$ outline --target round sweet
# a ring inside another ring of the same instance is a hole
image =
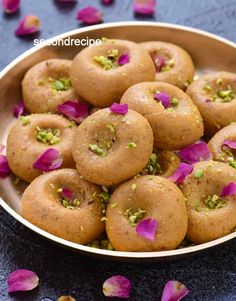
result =
[[[23,217],[35,225],[46,231],[59,237],[77,243],[85,244],[97,238],[104,230],[104,223],[100,220],[102,219],[101,202],[99,195],[101,191],[100,187],[90,183],[80,177],[76,170],[72,169],[61,169],[44,174],[35,179],[26,189],[23,194],[21,201]],[[72,192],[73,198],[69,199],[61,192],[65,190]]]
[[[132,86],[125,92],[121,99],[121,103],[127,103],[130,109],[137,111],[145,117],[151,125],[154,135],[154,146],[159,149],[170,150],[178,150],[198,140],[203,134],[203,124],[201,116],[197,108],[193,103],[189,96],[180,89],[167,83],[157,82],[148,82],[144,83],[140,83]],[[162,105],[162,102],[154,98],[157,95],[163,94],[164,92],[170,99],[170,106],[166,108]]]
[[[157,41],[151,41],[149,42],[145,42],[140,44],[144,49],[148,51],[152,58],[155,64],[156,68],[156,74],[155,79],[156,81],[165,82],[176,86],[184,90],[193,79],[195,70],[193,62],[191,58],[187,52],[182,48],[174,44],[165,42]]]
[[[218,238],[228,234],[236,227],[236,196],[220,197],[221,190],[230,183],[236,181],[236,170],[224,163],[212,161],[195,163],[194,170],[185,180],[181,186],[181,189],[187,201],[188,219],[188,225],[187,238],[191,240],[194,243],[204,243]]]
[[[24,102],[28,112],[33,113],[45,113],[49,112],[53,113],[57,112],[57,106],[69,100],[77,99],[78,97],[73,89],[71,84],[70,73],[71,61],[62,59],[51,59],[39,63],[30,68],[25,75],[22,84],[22,90]]]
[[[86,179],[91,182],[96,184],[109,186],[118,184],[134,176],[141,171],[147,164],[153,148],[153,134],[150,126],[146,119],[135,111],[129,110],[126,115],[122,115],[113,113],[108,109],[101,109],[88,117],[77,129],[75,135],[75,140],[73,150],[73,155],[79,173]]]
[[[187,229],[187,212],[184,198],[179,188],[169,180],[158,176],[141,176],[122,184],[114,191],[109,202],[106,213],[106,229],[108,237],[116,251],[157,251],[175,249],[185,237]],[[152,218],[156,220],[158,224],[153,242],[152,241],[139,235],[136,231],[136,225],[140,220]]]
[[[134,42],[122,40],[107,40],[107,41],[98,46],[91,46],[82,50],[73,60],[71,69],[72,83],[76,92],[89,102],[98,107],[106,107],[110,105],[114,102],[118,102],[125,91],[132,85],[139,82],[154,80],[155,74],[155,68],[152,60],[147,51]],[[119,59],[123,56],[124,60]]]
[[[200,78],[192,83],[188,88],[186,92],[192,99],[198,108],[203,118],[205,131],[205,135],[211,136],[215,134],[221,128],[228,125],[232,122],[236,122],[236,74],[228,72],[214,72],[200,77]]]
[[[42,171],[33,168],[33,165],[40,156],[49,148],[53,148],[59,151],[63,159],[62,167],[75,167],[75,164],[72,155],[73,135],[74,137],[75,128],[69,120],[61,116],[53,114],[31,114],[33,115],[24,116],[17,120],[11,129],[10,129],[7,141],[7,158],[10,168],[15,175],[27,182],[30,182],[42,173]]]

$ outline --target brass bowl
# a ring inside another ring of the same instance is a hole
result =
[[[236,47],[235,43],[206,32],[182,26],[169,24],[148,22],[121,22],[93,26],[74,30],[58,36],[47,41],[52,42],[59,39],[72,38],[82,39],[87,37],[96,39],[102,37],[127,39],[137,42],[141,42],[153,40],[160,40],[175,43],[186,49],[193,59],[197,70],[197,74],[220,70],[230,71],[236,73],[236,62],[235,57],[236,51]],[[62,239],[44,231],[24,219],[20,214],[20,200],[19,191],[25,190],[26,184],[22,183],[17,186],[14,182],[14,176],[11,176],[0,181],[0,203],[3,208],[18,221],[33,231],[46,238],[63,246],[87,255],[111,260],[130,261],[159,261],[175,259],[180,257],[184,257],[226,242],[236,237],[236,232],[230,234],[210,242],[202,244],[169,251],[147,252],[122,252],[97,249],[78,244]],[[45,44],[32,48],[20,56],[7,66],[0,74],[0,118],[1,122],[0,133],[0,143],[5,145],[8,132],[14,121],[12,114],[12,108],[21,98],[21,81],[26,71],[35,64],[43,60],[56,57],[72,59],[78,53],[82,47],[76,46],[49,46]]]

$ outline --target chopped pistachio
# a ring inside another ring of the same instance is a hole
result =
[[[196,171],[194,173],[194,178],[198,178],[196,179],[203,177],[204,172],[202,172],[204,171],[200,169],[196,169]]]
[[[174,109],[170,107],[166,109],[168,112],[174,112]]]
[[[179,103],[179,102],[178,98],[174,97],[173,97],[171,102],[173,106],[177,106]]]
[[[29,115],[25,116],[20,116],[20,121],[21,121],[23,125],[28,125],[29,124],[31,120],[31,116]]]
[[[58,78],[60,79],[53,80],[52,84],[52,88],[57,91],[66,91],[70,89],[71,87],[71,83],[70,79],[63,77],[62,78]]]
[[[230,102],[234,97],[233,91],[229,86],[228,88],[230,89],[227,89],[223,90],[223,89],[218,91],[218,96],[222,99],[223,99],[224,102]]]
[[[209,92],[212,91],[212,88],[210,84],[206,84],[204,87],[205,90]]]
[[[117,58],[119,55],[119,50],[117,49],[111,49],[109,50],[108,51],[108,58]]]
[[[40,142],[44,144],[48,144],[52,145],[57,144],[60,142],[60,137],[61,133],[60,129],[53,129],[55,130],[49,129],[41,129],[38,127],[36,127],[37,132],[36,139]]]
[[[156,153],[152,153],[150,157],[149,161],[146,167],[143,171],[143,174],[149,174],[154,175],[158,174],[159,170],[160,170],[160,166],[158,162],[157,161],[157,155]]]
[[[94,57],[94,61],[98,63],[102,66],[104,70],[110,70],[114,68],[114,64],[112,60],[102,55],[98,56],[96,56]]]
[[[216,83],[218,85],[222,84],[223,80],[222,82],[222,78],[217,78]]]
[[[175,63],[175,61],[172,57],[172,59],[168,60],[167,65],[171,67],[173,67]]]
[[[212,196],[207,197],[207,198],[204,202],[207,208],[210,209],[217,209],[225,207],[226,203],[226,202],[219,197],[220,196],[214,195],[211,197]]]
[[[105,157],[106,155],[106,151],[105,151],[96,144],[90,144],[89,147],[90,150],[94,153],[101,156]]]
[[[231,160],[228,164],[232,167],[236,169],[236,161],[234,159],[232,162]]]
[[[127,146],[129,149],[134,148],[138,147],[137,146],[136,143],[132,142],[129,142]]]
[[[107,124],[106,126],[112,133],[116,132],[116,130],[114,126],[115,125],[110,124]]]
[[[146,212],[146,211],[139,208],[138,209],[137,211],[133,213],[131,208],[129,208],[125,210],[123,214],[126,216],[129,221],[131,225],[131,226],[135,227],[138,223],[144,216]]]
[[[44,80],[41,79],[37,81],[37,84],[40,86],[44,85]]]
[[[118,204],[117,202],[113,202],[115,203],[111,203],[111,207],[114,208],[116,208]]]

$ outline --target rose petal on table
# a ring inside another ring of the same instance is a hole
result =
[[[236,149],[236,142],[231,140],[224,140],[223,145],[225,145],[232,149]]]
[[[164,107],[165,108],[166,108],[170,107],[171,103],[171,99],[169,95],[170,94],[168,94],[165,92],[161,92],[154,94],[154,99],[160,101]]]
[[[127,53],[128,54],[123,54],[119,56],[118,61],[118,65],[121,66],[126,64],[129,63],[130,59],[130,55]]]
[[[236,193],[236,183],[232,182],[230,183],[224,187],[223,188],[220,194],[220,197],[229,196],[235,195]]]
[[[38,286],[39,282],[39,279],[37,275],[33,272],[29,270],[23,269],[19,269],[15,271],[14,271],[9,275],[7,280],[8,286],[8,292],[25,291],[29,291],[33,289]]]
[[[133,7],[134,12],[138,14],[149,16],[153,15],[155,13],[156,5],[156,1],[154,0],[134,0]]]
[[[5,147],[3,144],[0,144],[0,154],[4,151]]]
[[[166,65],[166,61],[165,58],[160,55],[156,53],[152,53],[154,54],[151,54],[151,56],[153,60],[156,67],[156,71],[159,72],[161,71],[162,67],[164,67]]]
[[[112,0],[102,0],[102,2],[104,5],[108,5],[112,3],[114,1]]]
[[[84,24],[90,25],[99,23],[103,21],[103,12],[100,10],[92,6],[88,6],[83,9],[80,10],[77,15],[76,19],[80,21]]]
[[[178,281],[174,280],[171,280],[167,282],[164,288],[162,296],[161,301],[178,301],[185,297],[189,292],[188,288],[183,284]]]
[[[57,169],[62,165],[63,161],[63,159],[59,151],[53,148],[49,148],[39,156],[39,157],[35,162],[33,165],[33,168],[45,172]]]
[[[33,15],[29,15],[25,17],[20,21],[20,22],[16,30],[15,29],[15,34],[19,36],[27,35],[31,34],[36,33],[40,30],[40,20],[37,16]]]
[[[11,14],[9,13],[13,13],[15,12],[19,9],[20,5],[20,0],[3,0],[2,2],[2,6],[5,12]]]
[[[156,219],[154,219],[148,218],[150,219],[145,219],[139,222],[136,227],[136,231],[139,235],[152,241],[155,239],[155,235],[158,225],[158,223]]]
[[[122,104],[114,103],[109,107],[111,108],[109,108],[112,113],[120,114],[122,115],[126,115],[128,112],[128,104]]]
[[[24,114],[25,112],[26,114],[26,109],[23,101],[20,101],[18,104],[13,106],[13,115],[17,118]]]
[[[212,155],[208,147],[207,143],[203,142],[205,141],[201,141],[196,143],[195,143],[188,146],[179,151],[179,157],[184,161],[191,164],[196,162],[208,160],[212,158]]]
[[[63,188],[61,194],[61,196],[70,200],[73,200],[73,191],[69,188]]]
[[[0,178],[4,178],[10,175],[11,172],[8,164],[6,156],[2,155],[0,155]]]
[[[184,181],[185,178],[190,174],[191,174],[194,168],[192,165],[185,163],[180,163],[177,169],[174,174],[170,177],[168,178],[172,181],[177,184],[178,184]]]
[[[63,103],[64,104],[59,104],[57,107],[58,112],[59,112],[78,123],[81,123],[89,114],[89,112],[88,105],[83,103],[79,101],[70,100]]]
[[[120,275],[116,275],[109,278],[104,282],[103,287],[103,292],[106,297],[114,297],[125,298],[129,298],[129,297],[131,290],[131,282],[125,277]]]

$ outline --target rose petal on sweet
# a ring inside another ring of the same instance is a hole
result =
[[[125,277],[120,275],[116,275],[109,278],[104,282],[103,287],[103,292],[106,297],[114,297],[125,298],[129,298],[129,297],[131,290],[131,282]]]
[[[2,6],[5,12],[11,14],[9,13],[13,13],[15,12],[19,9],[20,5],[20,0],[3,0],[2,2]]]
[[[5,147],[3,144],[0,144],[0,154],[4,151]]]
[[[109,108],[112,113],[120,114],[122,115],[126,115],[128,112],[128,104],[122,104],[114,103],[109,107],[111,108]]]
[[[171,280],[167,282],[164,288],[162,296],[161,301],[178,301],[180,300],[188,294],[189,292],[188,288],[183,284],[178,281],[174,280]]]
[[[121,66],[126,64],[129,63],[130,59],[130,55],[127,53],[128,54],[123,54],[119,56],[118,61],[118,65]]]
[[[80,21],[84,24],[90,25],[99,23],[103,21],[103,12],[100,10],[92,6],[88,6],[83,9],[80,10],[77,15],[76,19]]]
[[[17,118],[26,113],[26,109],[23,101],[20,101],[18,104],[13,106],[13,115]]]
[[[212,155],[208,147],[207,143],[203,142],[205,141],[201,141],[196,143],[195,143],[188,146],[179,151],[179,157],[184,161],[191,164],[196,162],[208,160],[212,158]]]
[[[158,92],[160,93],[156,93],[154,96],[154,99],[160,101],[164,107],[165,108],[166,108],[170,107],[171,103],[171,99],[169,95],[170,94],[168,94],[165,92]]]
[[[89,114],[89,110],[87,104],[85,104],[79,101],[69,100],[71,101],[67,101],[62,104],[59,104],[57,107],[58,112],[59,112],[78,123],[81,123]]]
[[[224,140],[223,145],[225,145],[232,149],[236,149],[236,142],[231,140]]]
[[[143,15],[150,16],[154,14],[155,13],[156,5],[156,1],[154,0],[134,0],[134,3],[133,8],[135,13]]]
[[[145,219],[139,222],[136,227],[136,231],[139,235],[152,241],[155,239],[155,235],[158,225],[158,223],[156,219],[154,219],[148,218],[150,219]]]
[[[0,155],[0,178],[4,178],[10,175],[11,172],[8,164],[6,156],[2,155]]]
[[[178,184],[184,181],[185,178],[190,174],[191,174],[194,168],[192,165],[185,163],[180,163],[177,169],[174,174],[170,177],[168,178],[172,181],[177,184]]]
[[[164,67],[166,65],[166,61],[165,58],[160,55],[156,53],[152,53],[154,54],[151,54],[151,56],[153,60],[156,67],[156,71],[159,72],[161,71],[162,67]]]
[[[33,15],[29,15],[25,17],[20,21],[20,22],[16,30],[15,29],[15,34],[19,36],[21,36],[36,33],[39,31],[40,27],[40,20],[37,16]]]
[[[112,3],[114,1],[112,0],[102,0],[102,3],[106,5],[108,5]]]
[[[71,189],[67,188],[63,188],[61,194],[61,196],[70,200],[73,200],[73,191]]]
[[[59,151],[53,148],[49,148],[39,156],[39,157],[35,162],[32,167],[38,170],[46,172],[49,171],[57,169],[62,165],[63,161],[63,159]]]
[[[235,195],[236,193],[236,183],[232,182],[230,183],[224,187],[223,188],[220,194],[220,197],[229,196]]]
[[[39,282],[39,279],[37,275],[33,272],[29,270],[23,269],[19,269],[15,271],[14,271],[9,275],[7,280],[8,286],[8,292],[25,291],[29,291],[33,289],[38,286]]]

